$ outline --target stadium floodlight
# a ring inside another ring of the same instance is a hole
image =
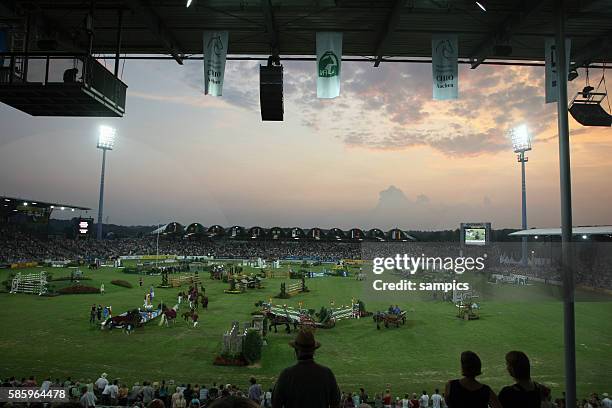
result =
[[[527,230],[526,188],[526,163],[529,159],[525,156],[525,152],[532,150],[530,133],[527,125],[522,124],[510,130],[510,136],[514,153],[517,153],[518,162],[521,163],[521,177],[522,195],[522,229]],[[522,236],[522,249],[521,264],[526,267],[527,263],[527,236]]]
[[[116,130],[110,126],[102,125],[99,129],[99,134],[98,139],[97,148],[105,150],[113,150],[116,134]]]
[[[192,0],[187,0],[186,5],[187,8],[190,7],[191,3],[192,5]]]
[[[483,2],[479,1],[474,2],[476,3],[476,4],[481,10],[485,12],[487,11],[486,7],[485,7]]]
[[[105,166],[106,156],[106,152],[113,149],[116,136],[116,129],[109,126],[103,125],[99,127],[99,131],[97,148],[102,149],[102,164],[100,182],[100,188],[97,227],[97,238],[98,240],[102,239],[102,225],[103,209],[104,187]]]
[[[510,134],[512,142],[513,150],[516,153],[520,153],[525,152],[531,150],[531,139],[529,131],[526,125],[523,124],[511,129]]]

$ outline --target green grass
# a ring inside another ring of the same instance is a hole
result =
[[[53,297],[0,293],[0,323],[3,330],[0,339],[0,376],[25,376],[29,375],[94,379],[102,372],[108,372],[110,377],[130,381],[169,379],[193,383],[230,382],[245,386],[250,376],[255,375],[264,386],[270,386],[280,371],[295,361],[292,350],[287,344],[293,336],[282,332],[269,334],[260,366],[243,368],[213,366],[212,361],[221,348],[222,335],[233,320],[248,322],[256,301],[268,299],[278,293],[281,279],[267,280],[263,290],[251,290],[241,295],[222,294],[229,285],[208,279],[208,274],[202,274],[210,300],[209,311],[201,313],[201,326],[195,329],[180,321],[173,328],[159,327],[156,322],[138,329],[130,337],[119,331],[101,331],[88,324],[91,303],[111,304],[115,314],[142,305],[144,291],[137,286],[139,277],[109,268],[85,272],[94,279],[82,282],[96,287],[105,282],[106,295],[66,295]],[[468,322],[456,319],[454,305],[437,301],[408,299],[399,305],[409,310],[409,320],[405,327],[377,330],[371,318],[340,321],[334,329],[317,331],[317,337],[322,343],[316,359],[333,369],[343,390],[354,391],[363,385],[372,395],[389,384],[395,393],[418,392],[423,389],[442,388],[446,380],[459,376],[459,352],[469,349],[477,352],[483,360],[484,373],[480,379],[497,389],[511,381],[505,371],[504,353],[513,349],[523,350],[531,357],[534,378],[551,386],[558,396],[563,387],[562,303],[544,294],[541,287],[522,288],[504,286],[492,288],[501,300],[483,300],[482,319]],[[612,302],[595,296],[594,301],[578,303],[576,307],[578,382],[579,395],[583,396],[590,392],[609,392],[612,379]],[[295,305],[302,300],[306,308],[318,309],[333,300],[338,304],[348,304],[352,297],[361,298],[363,285],[353,279],[329,277],[307,280],[311,292],[283,301],[275,299],[275,303]],[[156,300],[174,304],[178,289],[156,289]],[[384,300],[378,303],[366,301],[369,311],[385,309],[389,302]],[[131,289],[109,284],[112,279],[125,279],[135,286]],[[144,277],[145,287],[161,282],[161,277]],[[49,269],[56,276],[68,275],[68,270]],[[0,270],[0,281],[5,280],[9,272]]]

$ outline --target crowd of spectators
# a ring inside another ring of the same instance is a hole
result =
[[[3,381],[1,387],[34,387],[43,391],[56,387],[61,387],[68,391],[69,397],[75,407],[90,408],[102,406],[142,408],[308,408],[612,408],[612,402],[607,393],[593,393],[571,405],[566,403],[565,394],[555,399],[547,386],[532,380],[530,363],[526,354],[520,351],[509,351],[505,357],[506,368],[512,383],[504,387],[497,393],[489,386],[478,381],[477,377],[482,373],[481,359],[472,350],[461,353],[461,378],[448,381],[441,393],[437,388],[430,394],[425,390],[418,393],[406,393],[394,394],[388,385],[384,391],[370,395],[363,387],[356,392],[341,392],[331,369],[317,363],[314,358],[315,351],[322,345],[314,339],[313,331],[300,331],[290,345],[295,349],[296,364],[283,370],[272,387],[265,390],[253,376],[244,387],[233,384],[214,383],[207,385],[200,383],[177,383],[173,380],[147,381],[137,382],[130,386],[117,380],[110,380],[105,372],[96,380],[74,380],[69,377],[64,380],[47,378],[39,384],[34,376],[18,380],[13,377]]]
[[[340,259],[360,259],[361,255],[359,244],[343,242],[289,241],[258,241],[208,240],[166,239],[162,238],[158,241],[156,236],[147,236],[139,238],[126,238],[107,240],[50,238],[42,239],[17,231],[0,231],[0,263],[54,260],[112,259],[120,256],[139,255],[171,254],[181,256],[185,255],[212,256],[216,258],[240,259],[251,258],[276,259],[309,259],[323,261],[336,261]]]

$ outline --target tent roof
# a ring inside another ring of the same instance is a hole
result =
[[[514,232],[509,234],[509,236],[516,236],[520,237],[525,236],[561,236],[561,228],[532,228],[534,229],[523,230]],[[585,226],[581,227],[573,227],[571,232],[575,235],[612,235],[612,226]]]
[[[178,60],[185,56],[202,53],[202,30],[229,30],[229,55],[270,55],[275,46],[283,56],[315,55],[315,33],[321,31],[339,31],[344,33],[343,55],[376,58],[394,57],[431,58],[431,34],[436,33],[457,33],[459,37],[459,57],[479,63],[486,59],[543,61],[544,37],[554,36],[553,0],[506,1],[502,0],[481,1],[487,11],[481,10],[474,1],[464,0],[225,0],[194,0],[189,8],[185,7],[186,0],[96,0],[94,14],[94,53],[114,53],[119,9],[123,15],[122,53],[171,55]],[[0,26],[17,27],[25,22],[25,9],[34,12],[38,38],[50,37],[59,40],[60,51],[85,50],[88,44],[84,24],[90,5],[88,0],[0,0]],[[590,62],[612,62],[612,0],[584,0],[568,3],[566,30],[572,41],[572,60],[581,65]],[[511,55],[495,55],[494,45],[512,45]]]

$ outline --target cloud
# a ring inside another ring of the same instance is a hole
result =
[[[483,197],[482,203],[475,202],[465,203],[458,202],[444,203],[435,202],[423,193],[415,193],[413,197],[396,186],[392,185],[380,192],[377,204],[370,212],[362,215],[363,219],[368,220],[370,225],[374,225],[386,229],[395,227],[399,225],[408,225],[413,229],[429,229],[450,228],[454,225],[458,226],[462,221],[480,219],[490,219],[496,208],[493,202],[488,196]]]

